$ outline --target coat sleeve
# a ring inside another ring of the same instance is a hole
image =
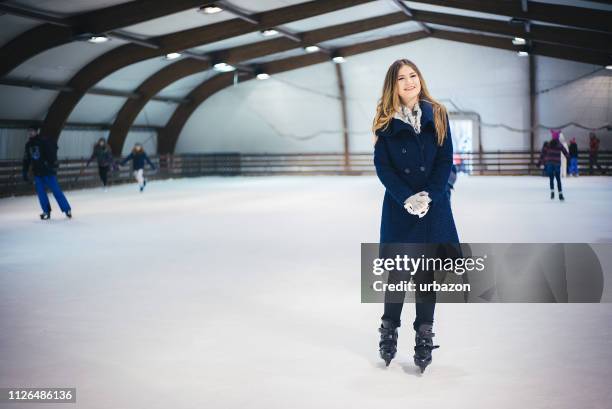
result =
[[[384,136],[378,136],[375,144],[374,157],[374,163],[377,175],[380,180],[392,197],[403,207],[406,200],[408,198],[414,194],[405,181],[403,181],[397,173],[396,169],[391,165],[389,155],[387,144]]]
[[[146,153],[144,153],[144,158],[149,165],[152,169],[156,169],[155,165],[152,163],[150,159]]]
[[[133,159],[133,155],[131,152],[125,159],[121,161],[120,165],[125,165],[128,161]]]
[[[447,118],[447,132],[442,146],[438,146],[436,142],[437,149],[434,159],[432,171],[429,177],[427,188],[424,190],[428,192],[429,196],[434,204],[444,197],[451,170],[453,163],[453,147],[450,126]]]

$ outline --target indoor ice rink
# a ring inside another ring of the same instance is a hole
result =
[[[612,379],[612,210],[612,59],[612,6],[602,1],[454,2],[373,0],[238,0],[211,2],[149,0],[146,11],[136,0],[13,0],[0,3],[0,74],[0,408],[37,408],[41,402],[5,400],[9,389],[76,388],[75,403],[54,403],[53,407],[86,409],[387,407],[608,409],[612,400],[608,379]],[[379,242],[385,187],[374,163],[372,124],[388,67],[400,57],[416,62],[430,92],[448,111],[454,179],[449,200],[460,243],[586,243],[596,246],[605,281],[600,303],[437,303],[433,360],[423,374],[414,363],[414,304],[405,304],[395,357],[387,368],[378,353],[383,305],[361,302],[361,244]],[[44,181],[28,142],[45,137],[57,144],[57,167],[53,174],[70,205],[70,219],[50,192],[50,218],[46,220],[34,186]],[[577,144],[577,161],[560,155],[564,201],[555,182],[552,201],[548,173],[552,146]],[[142,178],[138,180],[136,143],[148,154]],[[107,164],[94,149],[102,138],[110,147]],[[28,166],[23,180],[24,150]]]

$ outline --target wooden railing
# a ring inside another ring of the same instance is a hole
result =
[[[224,176],[296,175],[370,175],[375,174],[372,153],[352,153],[347,167],[343,153],[260,154],[225,153],[223,154],[190,154],[154,156],[151,158],[158,168],[155,172],[145,171],[149,179],[161,179],[215,175]],[[532,163],[530,152],[521,151],[490,151],[486,152],[456,155],[456,159],[461,158],[460,170],[476,175],[541,175],[541,170]],[[86,159],[69,159],[60,161],[58,179],[63,189],[70,189],[100,186],[97,167],[93,161],[89,167],[85,167]],[[22,181],[22,161],[0,161],[0,196],[30,194],[34,192],[32,184]],[[132,181],[131,167],[125,166],[109,173],[109,179],[113,185]],[[612,151],[601,151],[598,159],[602,170],[595,169],[595,174],[611,174]],[[581,174],[588,174],[589,161],[587,152],[580,152],[579,166]],[[536,162],[540,154],[535,154],[533,158]]]

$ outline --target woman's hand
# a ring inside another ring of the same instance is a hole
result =
[[[410,214],[418,216],[420,218],[424,217],[427,213],[429,209],[429,203],[432,201],[429,197],[428,192],[422,191],[409,197],[406,201],[404,207]]]

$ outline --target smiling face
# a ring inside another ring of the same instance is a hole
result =
[[[419,76],[414,69],[407,65],[402,65],[398,72],[397,81],[397,91],[403,105],[408,105],[411,109],[418,100],[418,97],[421,91],[421,84]]]

